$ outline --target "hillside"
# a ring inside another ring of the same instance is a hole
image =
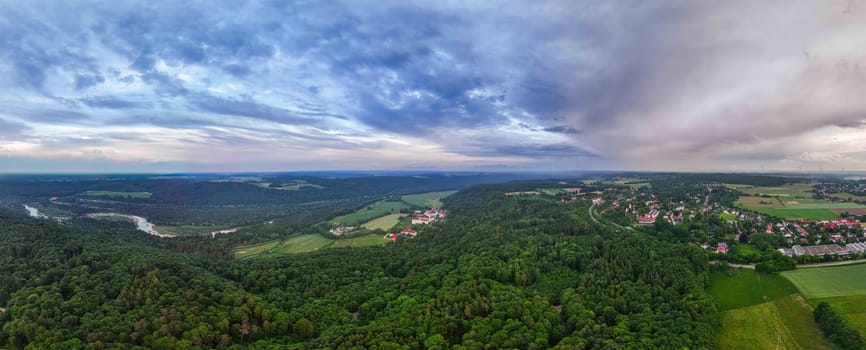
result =
[[[717,315],[711,299],[703,290],[708,268],[706,254],[697,248],[659,241],[644,234],[614,232],[586,218],[588,203],[512,198],[503,195],[512,185],[486,185],[466,189],[444,200],[450,219],[425,230],[415,238],[383,246],[326,249],[299,255],[250,260],[213,259],[197,253],[181,253],[168,241],[138,234],[121,222],[89,222],[91,228],[74,228],[22,218],[3,212],[0,224],[0,305],[8,310],[0,316],[0,346],[10,349],[56,346],[73,348],[85,346],[162,348],[209,347],[260,347],[326,348],[349,347],[472,348],[482,345],[495,348],[684,348],[712,348]]]

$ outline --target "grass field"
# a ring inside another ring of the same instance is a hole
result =
[[[828,195],[828,196],[838,198],[844,200],[848,200],[849,198],[852,200],[866,201],[866,196],[853,194],[851,193],[844,192],[842,193],[833,193]]]
[[[562,189],[558,188],[539,188],[538,191],[545,194],[553,196],[554,195],[565,192]]]
[[[355,237],[347,239],[343,239],[337,240],[328,248],[356,247],[374,246],[383,245],[389,243],[390,241],[381,235],[373,234]]]
[[[400,218],[404,216],[404,214],[390,214],[372,220],[365,223],[361,227],[371,230],[379,229],[387,231],[394,227],[400,220]]]
[[[781,274],[792,281],[813,306],[822,302],[826,302],[839,314],[845,319],[850,326],[856,329],[862,334],[866,334],[866,264],[797,269],[792,271],[786,271]]]
[[[318,234],[308,234],[306,235],[301,235],[292,237],[284,242],[281,246],[275,249],[275,253],[286,254],[295,254],[313,251],[328,246],[334,241]]]
[[[796,287],[783,277],[778,275],[760,274],[746,268],[745,270],[733,270],[729,273],[716,272],[711,275],[711,284],[707,291],[712,295],[720,311],[730,310],[763,303],[777,299],[797,292]]]
[[[357,225],[388,214],[399,213],[400,209],[409,208],[409,205],[401,201],[379,201],[361,209],[353,213],[334,218],[329,222],[335,225],[339,223],[350,226]]]
[[[778,187],[759,187],[739,188],[743,192],[753,196],[748,197],[742,196],[734,203],[739,207],[767,215],[785,218],[824,219],[838,218],[840,216],[832,210],[851,208],[863,208],[864,206],[853,203],[834,203],[819,199],[813,198],[814,193],[811,192],[813,184],[789,184]],[[771,196],[768,198],[759,196]]]
[[[720,219],[724,221],[737,219],[737,217],[735,214],[725,213],[720,213],[719,216]]]
[[[82,195],[89,196],[119,197],[144,198],[150,198],[153,194],[149,192],[126,192],[104,191],[100,191],[96,190],[94,191],[87,191],[82,193]]]
[[[837,266],[814,268],[804,268],[782,272],[782,276],[788,278],[800,291],[807,299],[866,294],[866,264]]]
[[[761,208],[749,207],[748,209],[762,214],[784,218],[799,218],[817,220],[838,218],[841,216],[829,209],[792,209],[784,207],[778,208]]]
[[[238,247],[233,250],[233,254],[235,258],[239,259],[263,253],[278,246],[282,242],[276,241],[271,241],[273,242],[268,242],[257,245],[241,247]]]
[[[811,191],[814,185],[805,183],[793,183],[777,187],[752,187],[739,189],[743,192],[755,195],[764,195],[784,197],[802,197],[811,198],[813,194]]]
[[[717,336],[717,345],[719,349],[831,349],[835,348],[824,337],[813,320],[811,308],[801,298],[798,294],[792,294],[773,301],[722,312],[720,316],[722,326]]]
[[[458,191],[441,191],[439,192],[435,192],[423,193],[417,194],[405,195],[401,197],[402,201],[414,206],[419,207],[440,208],[442,205],[441,199],[445,198],[457,192]]]
[[[177,226],[160,226],[156,227],[158,231],[173,234],[179,236],[200,235],[220,230],[226,228],[225,226],[207,225],[179,225]]]

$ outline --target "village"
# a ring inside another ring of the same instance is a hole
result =
[[[417,210],[415,211],[411,221],[412,225],[425,225],[434,223],[446,219],[446,210],[439,208],[425,210],[424,212]],[[388,234],[384,237],[395,242],[400,237],[415,237],[418,232],[411,227],[407,226],[397,232]]]
[[[505,193],[506,196],[552,196],[563,202],[570,202],[581,199],[591,201],[593,213],[608,222],[637,229],[668,230],[689,243],[706,249],[717,255],[731,254],[733,248],[748,255],[757,251],[775,250],[784,255],[804,261],[811,261],[817,258],[845,259],[855,257],[866,256],[866,217],[861,210],[850,210],[857,215],[845,213],[836,218],[815,219],[799,218],[783,218],[736,207],[732,204],[738,197],[733,189],[717,183],[692,184],[681,188],[658,190],[641,181],[597,182],[584,181],[579,188],[572,184],[558,183],[569,187],[560,189],[542,189]],[[863,184],[836,188],[829,186],[815,186],[816,197],[824,196],[821,191],[837,192],[844,191],[857,192]],[[840,201],[832,198],[826,202]]]

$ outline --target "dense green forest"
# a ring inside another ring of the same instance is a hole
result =
[[[9,349],[38,348],[157,348],[383,348],[435,349],[516,348],[608,349],[623,348],[713,348],[717,310],[703,288],[708,282],[707,254],[701,249],[632,232],[616,232],[587,218],[588,203],[506,197],[502,193],[535,184],[476,185],[445,199],[449,221],[421,229],[418,236],[381,247],[331,249],[270,259],[232,260],[220,255],[220,243],[190,243],[185,240],[152,238],[124,223],[87,220],[70,226],[23,218],[12,212],[0,211],[0,308],[0,347]]]

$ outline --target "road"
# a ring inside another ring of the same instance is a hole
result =
[[[858,259],[856,260],[851,260],[832,262],[821,263],[807,264],[798,264],[797,267],[798,269],[807,268],[815,268],[832,266],[851,265],[851,264],[866,263],[866,259]],[[755,269],[755,264],[741,264],[729,263],[729,267],[738,268]],[[714,264],[718,264],[720,261],[711,261],[710,263]]]
[[[621,229],[625,229],[633,231],[635,231],[634,228],[630,227],[626,227],[610,221],[602,219],[602,220],[597,219],[594,214],[594,208],[595,204],[592,204],[588,209],[589,217],[590,215],[591,219],[597,223],[607,225],[612,225],[616,227]]]

